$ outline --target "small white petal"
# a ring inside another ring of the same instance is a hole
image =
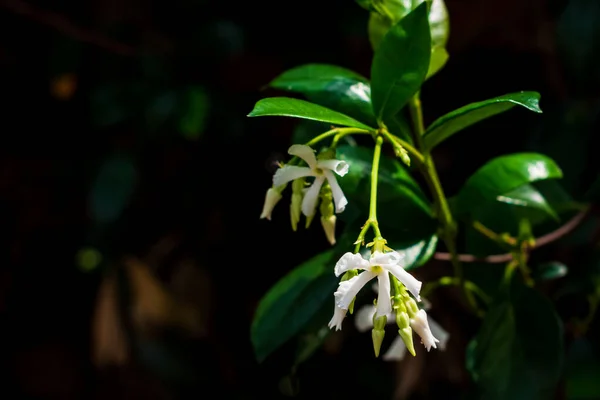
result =
[[[397,336],[393,341],[390,347],[382,357],[383,361],[399,361],[403,359],[407,351],[406,346],[400,336]]]
[[[300,158],[305,161],[310,168],[313,169],[317,166],[317,161],[316,157],[315,152],[312,148],[306,145],[296,144],[291,146],[288,150],[289,154]]]
[[[366,269],[369,265],[368,261],[363,259],[360,254],[354,254],[350,252],[347,252],[338,260],[334,268],[334,272],[337,277],[346,272],[353,269]]]
[[[305,193],[302,203],[302,213],[307,217],[315,216],[317,204],[319,197],[320,190],[325,179],[325,177],[316,177],[312,185],[308,189]]]
[[[415,298],[418,301],[420,301],[420,297],[419,293],[421,289],[422,282],[418,280],[413,276],[402,268],[401,266],[389,264],[384,266],[385,269],[389,270],[407,289]]]
[[[348,280],[340,282],[337,290],[334,294],[336,301],[336,305],[341,308],[347,310],[350,304],[356,295],[364,286],[368,282],[375,277],[375,274],[368,271],[364,271],[358,275]]]
[[[278,186],[283,185],[293,180],[301,178],[315,175],[313,171],[310,168],[291,165],[284,165],[283,167],[276,170],[273,176],[273,185]]]
[[[340,160],[331,159],[329,160],[319,160],[317,166],[323,169],[327,169],[333,171],[339,175],[339,176],[343,176],[347,174],[349,167],[348,163]]]
[[[356,313],[354,317],[355,326],[359,332],[365,332],[373,327],[373,317],[375,313],[376,309],[374,305],[365,305],[359,309]]]
[[[330,186],[336,210],[336,213],[340,213],[344,211],[345,207],[348,203],[348,201],[345,196],[334,175],[329,171],[324,171],[324,174],[326,177]]]
[[[448,341],[450,336],[450,334],[445,330],[433,319],[428,315],[428,321],[430,329],[432,335],[439,340],[439,346],[440,350],[445,350]]]
[[[335,327],[337,331],[342,329],[342,323],[346,315],[347,311],[336,306],[334,306],[334,314],[328,325],[328,326],[331,330],[334,326]]]
[[[276,204],[281,200],[282,196],[280,192],[273,188],[269,188],[266,194],[264,203],[260,218],[261,219],[265,218],[269,220],[271,219],[272,212]]]
[[[437,348],[436,344],[440,341],[434,337],[430,329],[428,319],[425,310],[421,309],[417,313],[414,318],[411,319],[410,323],[413,330],[421,337],[421,342],[429,352],[432,347]]]
[[[391,297],[390,291],[391,289],[390,284],[390,280],[388,272],[384,270],[384,272],[377,275],[378,279],[379,288],[378,289],[377,312],[377,317],[386,316],[392,312]]]
[[[384,253],[377,251],[375,251],[370,258],[371,265],[380,265],[384,267],[390,264],[394,265],[399,263],[405,257],[399,253],[395,251],[388,252]]]

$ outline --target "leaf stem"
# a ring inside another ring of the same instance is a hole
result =
[[[463,268],[458,256],[456,244],[457,226],[454,220],[444,192],[432,157],[429,151],[424,144],[422,136],[425,131],[421,102],[419,96],[419,92],[413,96],[409,102],[409,108],[414,127],[415,142],[422,153],[424,160],[422,171],[425,177],[437,207],[437,217],[441,224],[442,230],[442,238],[448,249],[455,276],[458,280],[464,296],[470,306],[476,314],[481,314],[476,303],[466,287]]]

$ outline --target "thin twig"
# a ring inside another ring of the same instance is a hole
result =
[[[535,245],[533,249],[541,247],[557,240],[574,230],[587,216],[591,210],[590,206],[576,215],[566,223],[554,231],[535,239]],[[469,254],[459,254],[458,257],[461,262],[472,262],[495,263],[505,263],[511,261],[513,257],[511,253],[502,254],[479,257]],[[450,253],[442,252],[436,252],[433,257],[438,260],[450,261],[451,259]]]
[[[110,52],[126,56],[133,56],[137,53],[133,47],[110,39],[95,32],[78,27],[63,16],[59,14],[39,9],[21,0],[0,0],[0,5],[16,14],[22,15],[24,17],[57,30],[65,35],[75,39],[81,42],[85,42],[94,45]]]

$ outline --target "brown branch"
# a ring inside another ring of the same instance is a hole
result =
[[[535,245],[532,249],[538,248],[553,242],[568,234],[576,228],[587,216],[591,210],[590,206],[576,215],[566,223],[554,231],[535,239]],[[506,253],[507,254],[502,254],[479,257],[469,254],[459,254],[458,257],[461,262],[473,262],[496,263],[505,263],[512,260],[512,254]],[[449,261],[451,260],[450,253],[440,252],[436,252],[433,257],[438,260]]]
[[[14,13],[52,28],[62,33],[79,41],[91,44],[113,53],[126,56],[132,56],[136,54],[136,50],[131,46],[114,41],[95,32],[78,27],[63,16],[59,14],[39,9],[21,0],[1,0],[0,5]]]

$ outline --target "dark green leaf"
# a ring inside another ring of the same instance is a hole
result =
[[[192,140],[198,140],[203,132],[207,122],[209,114],[209,99],[207,91],[201,87],[196,87],[194,88],[190,88],[187,92],[187,100],[185,109],[185,113],[179,121],[179,128],[185,138]]]
[[[457,211],[461,214],[475,208],[485,201],[497,200],[498,196],[502,196],[525,184],[541,180],[562,177],[562,172],[552,159],[544,155],[536,153],[516,153],[495,158],[488,162],[470,177],[459,192],[457,200]]]
[[[303,94],[312,102],[353,117],[369,125],[376,126],[371,104],[371,90],[369,80],[350,70],[338,66],[326,64],[307,64],[288,70],[276,78],[268,84],[274,88]]]
[[[574,339],[567,352],[566,393],[568,400],[594,400],[600,398],[600,368],[600,359],[598,355],[597,346],[589,339],[582,337]]]
[[[272,98],[266,98],[257,102],[254,108],[248,116],[250,117],[265,116],[284,116],[308,119],[311,120],[326,122],[336,125],[353,127],[370,130],[373,130],[366,125],[348,116],[319,105],[298,99],[283,97],[276,97]]]
[[[420,88],[428,71],[431,52],[431,40],[426,3],[422,3],[391,28],[384,37],[374,56],[371,71],[371,85],[373,110],[377,119],[382,120],[397,113]]]
[[[537,280],[550,280],[559,278],[563,277],[567,274],[568,270],[567,266],[562,263],[557,261],[553,261],[539,265],[535,269],[535,273],[534,278]]]
[[[391,236],[392,232],[396,241],[405,241],[403,245],[412,245],[421,240],[428,239],[435,233],[436,224],[432,217],[431,204],[419,186],[406,169],[397,160],[382,155],[379,168],[378,191],[378,210],[380,227]],[[373,150],[365,147],[357,146],[340,146],[337,151],[338,158],[346,160],[350,166],[348,174],[341,178],[339,182],[349,200],[347,210],[341,216],[355,208],[364,214],[369,208],[370,190],[370,178]]]
[[[481,327],[473,343],[469,347],[467,363],[480,390],[481,398],[488,400],[523,399],[532,400],[546,400],[554,397],[554,392],[561,374],[563,359],[563,334],[562,325],[555,312],[551,303],[535,290],[516,283],[499,297],[487,312]]]
[[[418,267],[425,264],[434,254],[437,246],[438,240],[437,234],[430,237],[411,244],[397,243],[391,240],[388,245],[402,255],[403,255],[402,265],[404,269],[410,269]]]
[[[128,204],[134,191],[137,179],[137,171],[134,162],[129,156],[121,154],[116,154],[108,157],[101,166],[93,184],[90,195],[90,209],[92,217],[96,223],[109,223],[113,222],[117,219]]]
[[[334,259],[334,250],[331,249],[312,258],[297,267],[275,284],[261,300],[254,317],[251,329],[251,339],[257,359],[261,362],[271,353],[293,336],[298,333],[320,308],[327,297],[332,295],[338,280],[333,273]]]
[[[496,197],[497,201],[513,205],[517,207],[534,208],[538,209],[546,213],[555,220],[558,220],[558,216],[554,209],[549,204],[542,194],[531,184],[525,184],[502,195]]]
[[[491,99],[470,104],[453,111],[441,117],[432,123],[428,128],[424,137],[425,145],[427,149],[431,149],[454,134],[482,120],[503,112],[508,110],[517,105],[522,106],[532,111],[540,113],[542,112],[539,106],[540,95],[536,92],[520,92],[501,96]]]

